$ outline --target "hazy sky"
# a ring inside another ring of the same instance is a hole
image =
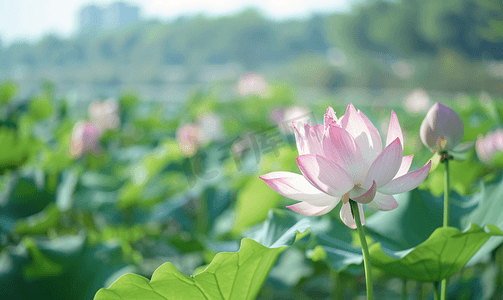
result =
[[[47,33],[53,33],[62,36],[68,36],[75,32],[77,23],[77,12],[83,5],[94,4],[100,6],[105,6],[117,0],[7,0],[0,0],[0,40],[4,45],[21,40],[35,41]],[[250,6],[259,7],[269,18],[280,19],[292,17],[296,18],[309,16],[313,12],[329,12],[347,9],[349,0],[214,0],[126,0],[127,3],[139,5],[141,9],[141,13],[144,18],[154,17],[164,19],[170,19],[182,15],[189,15],[202,12],[211,15],[221,15],[236,12]]]

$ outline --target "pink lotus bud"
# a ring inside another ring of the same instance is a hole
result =
[[[464,133],[464,128],[463,123],[459,115],[452,109],[437,102],[431,107],[423,121],[420,128],[420,136],[422,143],[433,152],[452,150],[454,148],[460,143]]]
[[[82,121],[75,124],[72,134],[70,147],[69,151],[70,157],[77,158],[88,152],[90,152],[97,155],[101,153],[101,149],[99,145],[99,141],[100,133],[98,128],[94,125],[86,121]]]
[[[201,129],[197,126],[193,124],[189,124],[179,127],[176,132],[176,135],[178,142],[179,147],[183,155],[188,156],[188,157],[193,156],[196,152],[198,148],[201,143],[202,134]]]

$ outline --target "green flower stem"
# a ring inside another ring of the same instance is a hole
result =
[[[407,280],[408,279],[404,278],[402,280],[402,295],[401,299],[404,300],[408,299],[407,298]]]
[[[373,300],[373,290],[371,270],[370,257],[368,247],[362,225],[361,226],[361,221],[359,213],[358,205],[354,200],[349,200],[351,207],[352,212],[354,216],[360,241],[364,258],[364,262],[366,282],[367,296],[367,300]]]
[[[342,284],[340,273],[332,270],[331,269],[330,273],[333,280],[334,287],[333,288],[333,300],[340,300],[344,299]]]
[[[435,282],[433,283],[434,287],[434,300],[440,300],[440,293],[439,286],[439,282]]]
[[[448,227],[449,225],[449,197],[450,185],[449,162],[449,158],[447,153],[444,155],[446,156],[444,160],[445,165],[444,182],[444,210],[443,223],[443,227]],[[447,278],[441,281],[441,300],[446,300],[447,298]]]
[[[447,157],[444,161],[445,165],[444,182],[444,208],[443,223],[443,227],[448,227],[449,225],[449,194],[450,184],[449,165],[449,161]]]

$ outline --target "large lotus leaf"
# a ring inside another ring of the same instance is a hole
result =
[[[501,213],[501,209],[503,201],[503,180],[500,176],[500,180],[493,184],[487,185],[484,190],[484,199],[474,211],[465,218],[466,222],[471,222],[481,225],[490,223],[493,224],[503,224],[503,214]],[[503,243],[503,237],[495,237],[490,238],[471,260],[469,261],[468,265],[474,264],[482,260],[487,255]]]
[[[356,232],[345,225],[337,217],[331,218],[319,218],[312,221],[311,231],[315,235],[317,244],[313,249],[307,252],[308,256],[315,261],[321,260],[325,261],[330,268],[337,272],[344,271],[355,275],[363,272],[362,262],[363,263],[362,249],[358,246]],[[339,212],[342,204],[338,204],[333,211]]]
[[[266,185],[259,177],[250,179],[247,183],[239,192],[235,209],[236,215],[235,225],[233,231],[237,233],[246,228],[262,221],[266,218],[268,210],[279,205],[282,196],[280,195]]]
[[[209,265],[203,272],[189,277],[181,273],[170,263],[165,263],[154,272],[151,280],[135,274],[125,274],[107,289],[100,289],[95,296],[94,300],[107,299],[119,299],[123,300],[132,299],[191,299],[195,300],[200,299],[204,300],[223,299],[229,300],[234,299],[255,299],[270,270],[281,252],[285,251],[286,247],[274,248],[268,248],[250,239],[242,239],[240,251],[233,253],[218,253]]]
[[[47,232],[48,229],[54,227],[59,221],[61,213],[58,209],[55,204],[51,203],[42,211],[36,214],[26,218],[17,220],[17,221],[14,227],[14,231],[19,234],[41,234]]]
[[[9,178],[8,178],[0,194],[0,227],[4,228],[6,231],[10,231],[16,220],[20,218],[24,218],[42,211],[50,202],[54,201],[55,196],[44,190],[43,173],[32,172],[31,174],[13,175]]]
[[[240,189],[237,196],[235,223],[233,231],[235,234],[239,233],[244,229],[263,221],[267,218],[268,210],[279,205],[283,197],[264,183],[261,179],[255,176],[246,182],[245,186]],[[279,156],[275,153],[269,153],[263,157],[263,166],[260,173],[262,175],[272,171],[282,170],[293,171],[298,170],[296,164],[297,150],[294,150],[290,147],[283,147],[278,149]]]
[[[121,187],[117,204],[121,208],[125,208],[130,207],[140,201],[143,191],[153,178],[154,178],[159,174],[171,163],[180,163],[182,159],[182,156],[176,141],[170,140],[166,140],[158,147],[148,154],[144,156],[141,162],[131,167],[130,172],[131,176],[130,181]]]
[[[439,281],[451,276],[463,268],[470,259],[483,245],[491,236],[503,236],[503,231],[494,225],[487,225],[485,230],[472,222],[469,229],[463,232],[451,227],[437,229],[433,233],[426,241],[414,248],[403,251],[394,251],[383,249],[379,243],[371,245],[369,249],[372,265],[379,268],[385,272],[393,275],[420,281],[431,282]]]
[[[24,164],[34,153],[38,147],[39,144],[33,139],[28,137],[22,137],[15,130],[9,129],[5,127],[0,127],[0,150],[2,154],[0,157],[0,174],[3,174],[9,170],[16,169]]]
[[[3,81],[0,85],[0,104],[4,104],[9,102],[16,94],[18,90],[18,86],[12,81]]]
[[[228,208],[230,204],[232,197],[231,193],[228,188],[223,185],[216,185],[205,189],[202,195],[203,199],[206,201],[207,205],[208,217],[208,221],[211,226],[224,210]]]
[[[57,189],[56,196],[56,202],[57,208],[61,211],[65,212],[71,209],[73,205],[73,195],[79,179],[77,170],[65,170],[61,175],[62,179]]]
[[[399,205],[395,210],[383,212],[379,211],[375,213],[366,220],[366,227],[371,238],[394,250],[401,250],[414,247],[427,239],[433,233],[436,228],[442,227],[443,209],[443,197],[436,197],[427,191],[415,189],[409,192],[400,194],[395,196]],[[451,192],[450,203],[450,220],[449,225],[460,229],[464,229],[466,223],[462,221],[468,214],[474,210],[476,206],[485,197],[482,191],[470,197],[463,197],[455,192]]]
[[[268,218],[261,227],[261,228],[252,235],[252,238],[266,247],[279,247],[292,245],[296,240],[308,234],[308,229],[311,225],[309,218],[299,218],[300,214],[293,215],[293,213],[285,210],[275,209],[271,209],[268,214]],[[297,232],[302,233],[297,236]]]
[[[407,251],[425,241],[437,228],[442,226],[442,211],[443,207],[442,198],[433,197],[428,191],[414,190],[397,196],[397,200],[400,204],[397,209],[387,212],[377,212],[367,218],[365,227],[369,243],[380,243],[380,247],[387,253]],[[356,274],[361,273],[363,259],[361,250],[354,231],[349,229],[344,225],[333,220],[328,230],[318,229],[311,229],[316,235],[317,246],[307,254],[314,260],[325,260],[330,268],[338,272],[344,271]],[[485,193],[481,192],[471,197],[462,197],[456,193],[452,193],[451,201],[451,224],[460,228],[464,227],[461,219],[467,216],[481,200]],[[333,211],[339,211],[339,205]]]
[[[476,183],[479,178],[488,173],[490,169],[477,162],[475,156],[475,151],[471,149],[471,152],[465,154],[466,159],[462,161],[454,160],[449,163],[451,189],[465,195],[473,192],[477,187]],[[431,193],[437,196],[441,196],[443,193],[444,185],[444,181],[445,164],[441,163],[435,170],[431,172],[425,180],[420,186],[421,189],[429,189]]]
[[[268,218],[262,227],[253,234],[251,237],[265,245],[275,245],[277,246],[290,245],[297,239],[302,238],[310,232],[314,235],[305,246],[308,250],[308,256],[315,261],[322,260],[326,262],[333,270],[339,272],[344,270],[353,273],[359,273],[363,270],[360,266],[363,261],[361,249],[353,243],[354,237],[351,230],[341,222],[327,216],[315,217],[306,217],[288,210],[280,209],[273,209],[269,211]],[[339,211],[341,205],[339,204],[333,211]],[[296,232],[305,232],[296,236]],[[315,245],[315,249],[310,249]]]
[[[122,182],[118,178],[114,176],[96,172],[92,171],[85,171],[80,177],[80,185],[90,188],[103,190],[108,191],[112,191],[116,190],[121,187]]]
[[[110,276],[118,272],[128,264],[124,262],[121,246],[117,243],[99,244],[91,247],[86,242],[86,235],[82,233],[76,236],[62,236],[52,240],[41,241],[34,239],[25,239],[23,243],[15,247],[8,247],[3,250],[0,256],[0,299],[90,299],[98,289],[102,287]]]

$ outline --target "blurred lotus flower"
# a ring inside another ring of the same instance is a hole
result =
[[[69,152],[70,156],[74,158],[78,158],[84,154],[90,152],[97,155],[101,153],[101,149],[99,145],[99,141],[100,135],[99,129],[93,124],[86,121],[82,121],[75,124],[72,134],[70,147]]]
[[[207,113],[199,117],[197,121],[198,126],[201,132],[200,141],[203,144],[213,141],[222,137],[223,132],[221,119],[216,115],[211,113]]]
[[[269,115],[269,119],[272,123],[277,124],[281,123],[284,119],[284,109],[280,108],[275,108],[277,109],[272,110]]]
[[[198,149],[201,144],[202,138],[202,132],[199,126],[192,124],[187,124],[177,128],[176,135],[178,142],[179,147],[183,155],[188,157],[192,156],[196,153]]]
[[[293,106],[287,108],[283,110],[282,120],[277,124],[281,124],[280,129],[288,134],[292,133],[294,128],[292,124],[299,122],[312,124],[313,123],[311,119],[312,115],[308,109],[302,106]]]
[[[437,102],[431,107],[423,121],[420,128],[420,136],[422,143],[433,152],[440,152],[450,150],[458,151],[467,150],[467,149],[454,149],[460,142],[464,133],[464,125],[459,115],[452,109]],[[463,144],[462,148],[466,147]]]
[[[290,123],[293,122],[300,122],[298,121],[305,122],[303,123],[309,122],[310,115],[310,111],[306,108],[302,106],[295,106],[285,109],[284,116],[284,122],[286,121]]]
[[[394,74],[399,77],[403,79],[407,79],[414,75],[416,69],[414,65],[405,61],[401,60],[394,62],[391,65],[391,69]]]
[[[111,98],[103,102],[99,101],[92,102],[88,108],[91,122],[95,124],[100,131],[100,133],[104,133],[108,130],[112,130],[117,129],[120,125],[119,107],[117,102]]]
[[[258,74],[254,73],[250,73],[243,76],[239,79],[237,86],[237,91],[241,96],[258,95],[263,97],[267,95],[268,85],[264,77]]]
[[[408,95],[407,95],[404,101],[404,105],[407,111],[414,114],[419,113],[421,113],[427,111],[430,106],[430,99],[428,95],[424,90],[420,89],[417,89],[413,91]]]
[[[476,152],[478,157],[483,163],[490,164],[496,154],[503,151],[503,129],[500,128],[495,131],[487,133],[484,138],[481,134],[478,138],[476,142]]]
[[[431,161],[421,169],[408,173],[414,155],[403,157],[402,132],[396,115],[392,110],[390,125],[384,150],[379,132],[364,114],[349,103],[345,115],[338,119],[330,106],[324,118],[324,125],[311,126],[298,121],[294,129],[298,151],[297,163],[303,175],[287,172],[273,172],[260,177],[274,190],[287,197],[301,202],[287,207],[299,213],[309,216],[327,214],[342,200],[343,204],[340,213],[341,220],[350,228],[356,228],[355,220],[351,212],[349,199],[357,202],[364,224],[362,203],[372,208],[385,211],[394,209],[399,205],[392,195],[412,190],[425,180],[431,166]]]

